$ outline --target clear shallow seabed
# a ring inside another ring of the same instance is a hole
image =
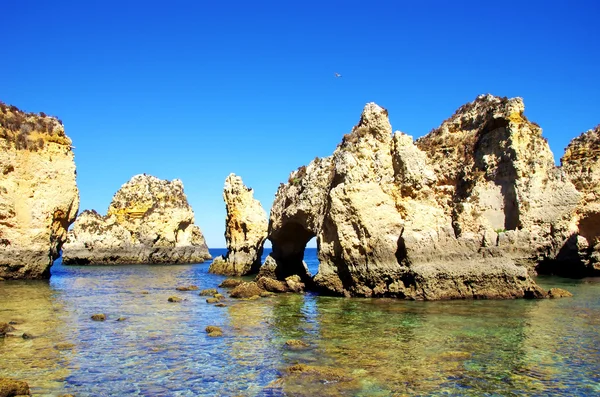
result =
[[[198,265],[157,266],[79,267],[53,266],[51,281],[11,281],[0,283],[0,322],[17,321],[15,334],[30,333],[36,338],[8,337],[0,341],[0,376],[28,381],[35,396],[56,396],[66,392],[84,396],[371,396],[410,395],[497,396],[520,395],[551,396],[600,395],[600,279],[570,280],[555,278],[537,278],[544,288],[558,286],[574,292],[574,298],[548,300],[412,302],[384,299],[338,298],[313,295],[285,294],[253,301],[226,300],[226,308],[207,304],[198,291],[178,292],[175,287],[193,283],[201,289],[215,287],[226,277],[208,274],[209,262]],[[289,350],[284,347],[288,339],[299,339],[310,344],[309,350]],[[203,329],[210,324],[223,327],[224,337],[209,338]],[[315,249],[307,249],[305,257],[312,273],[318,266]],[[301,373],[285,371],[297,362],[315,367]],[[106,313],[106,322],[91,321],[91,314]],[[180,303],[168,303],[167,298],[175,295],[186,299]],[[214,257],[225,250],[211,250]]]

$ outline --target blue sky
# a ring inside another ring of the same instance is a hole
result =
[[[166,179],[180,178],[210,248],[224,247],[225,211],[222,194],[224,178],[232,171],[243,177],[268,212],[279,183],[286,181],[291,171],[318,156],[328,156],[357,121],[365,103],[373,101],[388,109],[393,128],[420,137],[441,123],[459,107],[482,93],[524,97],[527,117],[541,125],[558,161],[571,138],[600,123],[600,35],[597,25],[600,14],[598,1],[505,1],[501,2],[443,1],[339,1],[255,2],[235,1],[89,1],[22,1],[6,2],[2,7],[2,61],[0,65],[0,100],[26,110],[59,116],[74,141],[82,210],[93,208],[104,214],[115,191],[133,175],[144,172]]]

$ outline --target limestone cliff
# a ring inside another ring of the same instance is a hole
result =
[[[253,198],[253,190],[245,186],[241,178],[231,173],[225,180],[223,196],[226,206],[227,215],[225,235],[228,251],[224,258],[218,257],[214,259],[209,269],[212,273],[238,276],[248,274],[257,273],[260,268],[264,242],[266,240],[268,223],[266,214],[259,201]]]
[[[552,155],[539,127],[525,118],[521,98],[508,99],[485,95],[462,107],[439,127],[415,143],[411,137],[399,132],[393,134],[386,110],[374,104],[367,104],[358,123],[344,138],[331,157],[318,159],[292,173],[287,184],[280,186],[270,214],[269,237],[273,243],[273,258],[277,264],[277,278],[281,280],[292,274],[303,275],[302,259],[305,245],[313,236],[317,237],[320,266],[314,281],[324,291],[336,294],[368,296],[393,296],[411,299],[436,299],[482,297],[506,298],[544,295],[527,274],[529,269],[518,264],[532,264],[540,258],[553,256],[572,230],[571,215],[581,196],[562,171],[555,167]]]
[[[62,245],[66,238],[67,229],[75,219],[79,205],[79,195],[76,183],[76,171],[71,141],[66,135],[61,120],[41,114],[26,113],[13,106],[0,103],[0,278],[9,279],[26,279],[49,278],[52,262],[58,257]]]
[[[78,217],[63,249],[63,263],[67,265],[95,264],[176,263],[199,263],[210,257],[204,238],[198,226],[194,225],[194,214],[188,203],[180,180],[166,181],[144,174],[135,176],[121,187],[114,196],[105,217],[94,211],[85,211]]]
[[[573,219],[577,231],[571,237],[567,244],[562,247],[560,254],[561,261],[550,269],[554,273],[570,276],[600,276],[600,125],[594,129],[587,131],[570,142],[561,161],[562,167],[565,171],[575,186],[581,193],[581,198]]]

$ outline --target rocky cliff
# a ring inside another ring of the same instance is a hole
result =
[[[15,107],[0,103],[0,279],[27,279],[48,278],[50,274],[50,267],[59,254],[62,245],[65,240],[68,228],[75,219],[79,204],[79,196],[76,184],[76,172],[71,141],[66,135],[61,121],[53,117],[48,117],[44,113],[36,114],[23,112]]]
[[[559,275],[574,276],[600,276],[600,125],[594,129],[587,131],[570,142],[561,161],[562,167],[565,171],[575,186],[581,193],[581,198],[573,218],[573,222],[576,226],[576,232],[572,234],[567,243],[562,246],[558,256],[559,262],[550,264],[550,271]]]
[[[198,226],[194,225],[194,214],[188,203],[181,180],[166,181],[145,174],[135,176],[121,187],[114,196],[105,217],[94,211],[84,211],[77,219],[63,248],[63,263],[67,265],[95,264],[160,263],[199,263],[210,257],[204,238]]]
[[[552,257],[572,232],[572,214],[581,197],[563,171],[554,166],[553,157],[539,127],[526,119],[521,98],[508,99],[485,95],[462,107],[438,128],[416,142],[411,137],[399,132],[393,134],[386,110],[372,103],[366,106],[359,122],[344,138],[331,157],[318,159],[292,173],[287,184],[280,186],[270,215],[269,236],[273,244],[272,256],[277,264],[277,278],[281,280],[293,274],[303,275],[304,269],[302,261],[305,245],[313,236],[317,237],[320,266],[314,281],[324,291],[340,295],[391,296],[412,299],[483,298],[510,298],[545,295],[530,278],[528,272],[539,258]]]
[[[267,236],[267,216],[259,201],[253,198],[253,190],[245,186],[241,178],[231,173],[225,180],[223,196],[226,206],[227,215],[225,235],[228,251],[224,258],[218,257],[214,259],[209,269],[212,273],[238,276],[248,274],[257,273],[260,268],[264,242]]]

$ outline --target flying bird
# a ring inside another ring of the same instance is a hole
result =
[[[334,72],[335,77],[337,78],[342,77],[342,75],[336,72],[335,74]]]

